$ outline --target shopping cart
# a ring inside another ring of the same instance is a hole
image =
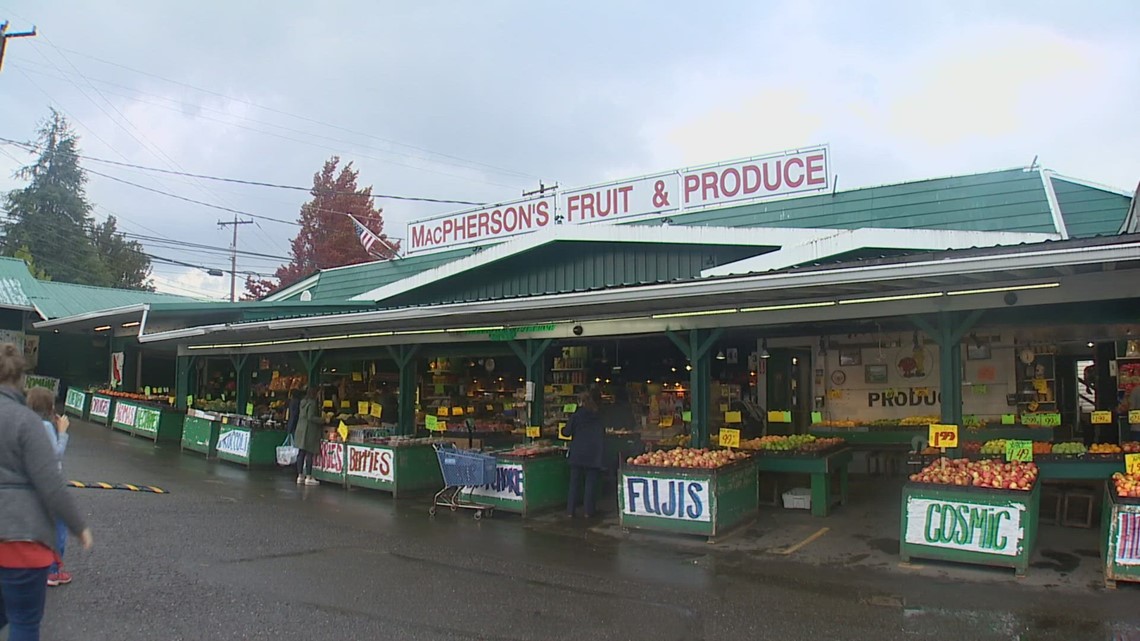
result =
[[[429,513],[434,517],[438,507],[447,507],[454,511],[461,508],[474,510],[474,518],[479,521],[485,513],[489,517],[493,514],[494,506],[476,502],[463,498],[462,493],[464,489],[492,484],[496,477],[497,460],[494,456],[475,451],[457,449],[452,443],[433,444],[437,455],[445,487],[435,494]]]

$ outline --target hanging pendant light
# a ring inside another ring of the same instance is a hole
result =
[[[715,357],[716,360],[722,360],[720,361],[726,360],[726,356],[723,350],[719,350]]]
[[[761,350],[759,356],[762,359],[766,359],[770,358],[771,354],[769,352],[767,348],[767,339],[765,338],[762,342]]]

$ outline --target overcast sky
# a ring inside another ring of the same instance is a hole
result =
[[[0,81],[0,137],[29,140],[52,104],[72,119],[88,156],[192,172],[306,186],[330,154],[352,161],[376,193],[478,201],[506,201],[543,180],[569,186],[828,142],[840,189],[1027,165],[1034,159],[1062,173],[1131,190],[1140,178],[1140,50],[1138,2],[930,2],[830,3],[808,1],[689,3],[643,2],[297,2],[0,0],[0,15],[17,31],[36,25],[41,37],[10,41]],[[231,215],[91,175],[89,191],[100,219],[113,212],[127,232],[225,247],[230,236],[215,223]],[[275,218],[295,220],[306,193],[203,182],[87,162],[89,169],[183,196]],[[154,279],[162,291],[218,297],[228,293],[228,279],[156,262]],[[240,229],[242,250],[286,257],[295,226],[263,220]],[[383,200],[387,234],[402,238],[407,221],[463,207]],[[150,253],[198,265],[228,267],[224,254],[152,244]],[[0,191],[22,186],[11,173],[29,158],[17,148],[0,144]],[[279,260],[242,257],[238,269],[271,273]]]

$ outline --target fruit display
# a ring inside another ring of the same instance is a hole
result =
[[[817,438],[802,444],[798,447],[798,451],[811,452],[821,452],[841,445],[845,443],[844,438]]]
[[[1052,449],[1052,454],[1057,455],[1069,455],[1073,456],[1082,455],[1088,451],[1084,443],[1072,441],[1074,442],[1064,442],[1055,444]]]
[[[627,463],[638,466],[713,469],[721,467],[751,457],[749,453],[741,451],[728,449],[709,450],[704,448],[696,449],[680,448],[669,450],[657,450],[626,459]]]
[[[1051,454],[1053,450],[1053,444],[1050,442],[1035,442],[1033,444],[1033,455],[1040,455]]]
[[[1031,490],[1037,480],[1038,468],[1034,463],[1010,462],[1003,462],[991,460],[972,461],[968,459],[952,459],[940,458],[926,467],[919,473],[910,475],[910,481],[918,483],[964,486],[1025,491]]]
[[[1140,474],[1128,474],[1118,472],[1112,475],[1112,479],[1117,495],[1124,498],[1140,498]]]
[[[914,416],[905,418],[898,422],[899,425],[904,426],[923,426],[932,424],[936,424],[941,422],[940,416],[932,415],[927,415],[923,416]]]
[[[1109,443],[1095,443],[1088,450],[1088,454],[1118,454],[1123,452],[1121,447],[1115,444]]]
[[[980,454],[985,455],[995,455],[1004,454],[1006,449],[1006,439],[998,439],[985,442],[980,449]]]
[[[556,453],[560,454],[564,452],[563,448],[548,444],[531,444],[529,445],[518,446],[513,449],[500,453],[504,456],[523,458],[531,458],[550,455]]]
[[[981,452],[982,447],[982,443],[978,441],[967,441],[961,446],[965,453],[970,454],[977,454]]]
[[[828,428],[849,428],[856,427],[858,423],[852,420],[825,420],[813,424],[813,427]]]
[[[1129,441],[1122,443],[1122,451],[1125,453],[1140,453],[1140,442],[1136,441]]]
[[[977,430],[983,428],[986,423],[980,417],[973,415],[968,415],[963,417],[963,427],[972,430]]]
[[[687,434],[677,434],[677,435],[660,440],[658,444],[662,447],[676,447],[674,446],[685,447],[691,443],[691,436]]]

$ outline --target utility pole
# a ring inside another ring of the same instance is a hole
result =
[[[30,32],[7,33],[9,22],[5,21],[0,24],[0,70],[2,70],[5,50],[8,38],[33,37],[37,35],[36,29],[34,26]]]
[[[218,221],[219,229],[228,226],[233,226],[232,239],[230,248],[231,258],[231,281],[230,298],[231,302],[236,302],[236,269],[237,255],[238,225],[254,224],[252,220],[239,220],[235,214],[233,221]]]

